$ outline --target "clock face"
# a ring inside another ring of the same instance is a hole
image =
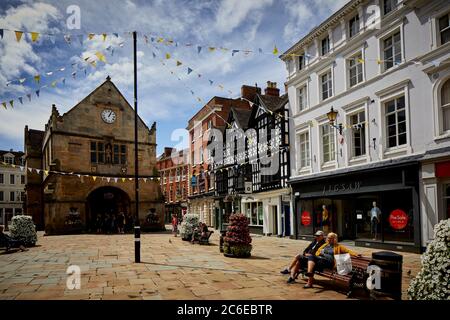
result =
[[[109,109],[106,109],[102,111],[101,116],[104,122],[112,124],[110,123],[112,123],[116,120],[116,116],[115,112]]]

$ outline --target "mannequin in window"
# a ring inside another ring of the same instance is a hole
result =
[[[373,240],[376,240],[377,238],[378,225],[380,222],[381,215],[381,211],[377,206],[376,202],[374,201],[372,204],[373,206],[371,210],[370,211],[371,231],[371,235],[373,236]]]
[[[327,234],[329,231],[329,223],[330,225],[329,218],[329,213],[326,207],[326,205],[322,205],[322,225],[324,233]]]

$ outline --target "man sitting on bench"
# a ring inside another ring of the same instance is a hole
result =
[[[308,261],[307,270],[306,276],[308,276],[308,281],[304,288],[312,288],[314,279],[314,271],[322,271],[325,269],[331,269],[335,268],[336,264],[335,260],[334,255],[348,253],[352,256],[361,257],[361,254],[358,254],[342,245],[338,244],[338,239],[337,234],[333,233],[329,233],[327,236],[327,242],[320,247],[316,252],[316,254],[308,257]]]
[[[191,242],[194,243],[195,241],[199,241],[208,237],[208,228],[206,224],[201,222],[200,222],[198,227],[195,228],[193,234]]]
[[[9,251],[10,248],[18,248],[22,251],[26,251],[29,249],[25,248],[23,241],[17,240],[16,240],[5,234],[4,233],[4,226],[2,225],[0,225],[0,243],[4,245],[6,247],[6,251]]]
[[[314,234],[315,238],[302,253],[295,256],[289,267],[281,271],[282,274],[291,274],[287,281],[288,284],[294,283],[300,269],[306,269],[307,267],[308,257],[316,254],[316,252],[325,242],[324,232],[319,230]]]

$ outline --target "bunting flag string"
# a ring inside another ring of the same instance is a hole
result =
[[[103,53],[97,51],[95,54],[84,59],[83,58],[84,62],[89,64],[95,67],[92,62],[96,61],[89,61],[92,57],[96,57],[97,59],[102,61],[106,64],[106,59]],[[51,82],[50,85],[51,88],[55,88],[60,81],[64,86],[66,83],[66,78],[62,77]],[[42,89],[48,87],[48,85],[43,85],[34,90],[34,94],[39,98]],[[39,84],[41,79],[41,75],[40,74],[33,77],[37,84]],[[73,79],[76,79],[77,71],[73,71],[71,74]],[[26,95],[31,103],[32,97],[32,93],[27,93]],[[48,71],[50,72],[43,73],[47,76],[51,76],[55,73],[52,71]],[[87,67],[82,67],[81,70],[82,72],[84,69],[84,74],[87,75]],[[17,100],[23,105],[23,97],[18,97]],[[13,108],[14,100],[9,101],[11,108]],[[3,107],[7,110],[7,106],[6,102],[2,102]],[[67,68],[63,67],[56,70],[63,71]],[[22,83],[26,80],[20,79],[19,83]],[[73,66],[78,64],[76,63],[71,65]],[[9,81],[10,83],[14,81]]]
[[[271,115],[275,115],[275,117],[279,119],[283,118],[288,119],[295,119],[291,116],[284,116],[278,112],[274,112],[243,97],[239,96],[240,97],[235,97],[247,101],[251,107],[255,106],[262,111]],[[346,124],[342,124],[343,128],[350,129],[355,129],[355,130],[359,129],[361,125],[368,126],[368,122],[362,122],[357,125]],[[222,119],[229,129],[233,126],[211,108],[210,108],[212,112]],[[160,60],[163,66],[173,75],[175,75],[174,71],[167,68],[167,64],[162,60]],[[183,86],[184,86],[190,91],[193,96],[195,96],[194,90],[183,82],[182,81]],[[204,100],[199,97],[195,97],[198,102],[202,103]],[[161,52],[161,49],[154,45],[151,46],[159,52]],[[221,90],[225,90],[225,87],[221,84],[217,85]],[[192,68],[188,67],[188,74],[195,71]],[[230,90],[226,91],[231,95],[234,93]],[[212,80],[208,80],[211,85],[215,82]],[[178,62],[182,62],[180,60],[176,60],[176,64],[178,67]],[[178,77],[177,78],[178,80],[182,80]],[[207,108],[209,106],[206,104]]]
[[[33,173],[40,174],[41,172],[45,175],[55,174],[58,175],[71,176],[75,176],[81,179],[84,178],[91,178],[94,182],[98,179],[109,182],[113,180],[116,184],[120,178],[122,182],[135,180],[135,177],[125,177],[101,176],[81,173],[60,171],[52,170],[41,169],[23,166],[21,165],[12,164],[2,161],[0,164],[7,167],[18,168],[22,171],[28,170],[28,172]],[[138,179],[147,183],[147,181],[153,181],[160,182],[160,176],[139,176]]]

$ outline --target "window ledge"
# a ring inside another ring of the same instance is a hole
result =
[[[322,164],[321,169],[326,170],[330,169],[334,169],[335,168],[337,163],[336,161],[331,161],[333,162],[327,162]]]
[[[363,163],[368,161],[368,157],[366,155],[362,155],[364,156],[352,157],[349,161],[349,165],[353,165]]]
[[[311,173],[311,167],[304,167],[306,168],[302,168],[298,170],[298,174],[300,175],[301,174],[307,174]]]
[[[386,149],[384,153],[385,156],[392,156],[400,154],[406,154],[408,150],[408,146],[407,145],[403,145],[405,146],[390,148],[391,149]]]
[[[441,140],[448,139],[450,138],[450,130],[449,132],[443,133],[439,135],[434,137],[434,140],[437,141]]]

